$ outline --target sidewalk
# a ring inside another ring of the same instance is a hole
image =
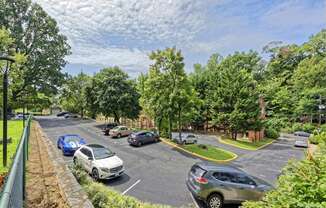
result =
[[[52,163],[49,158],[44,141],[41,137],[39,132],[36,127],[35,123],[33,123],[31,128],[31,132],[29,150],[29,159],[27,163],[27,172],[26,195],[26,208],[39,208],[50,207],[67,208],[69,207],[66,202],[60,191],[57,180]]]

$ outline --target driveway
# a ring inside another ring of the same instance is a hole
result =
[[[116,139],[112,139],[101,132],[101,126],[91,120],[69,119],[59,118],[52,116],[46,117],[36,117],[45,132],[55,144],[59,135],[70,133],[78,134],[85,138],[87,143],[96,143],[104,145],[108,147],[115,152],[124,162],[126,170],[125,175],[117,179],[104,182],[104,184],[128,195],[133,196],[143,201],[154,203],[166,204],[177,207],[193,204],[193,199],[186,187],[185,180],[190,167],[195,163],[201,160],[183,153],[162,143],[151,144],[143,146],[139,148],[131,147],[127,142],[126,138]],[[303,150],[292,148],[292,145],[288,143],[285,144],[277,142],[260,151],[253,152],[239,150],[233,147],[227,146],[227,148],[235,149],[241,153],[239,158],[231,163],[242,168],[255,176],[260,176],[273,184],[281,169],[291,157],[299,159],[303,157]],[[224,144],[219,144],[214,136],[209,136],[201,135],[200,142],[212,144],[224,148]],[[68,164],[72,162],[72,157],[64,157]],[[199,207],[204,207],[200,202]],[[238,206],[228,206],[232,208]]]

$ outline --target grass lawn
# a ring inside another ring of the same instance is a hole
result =
[[[191,144],[187,145],[179,146],[182,148],[193,153],[195,153],[202,156],[216,160],[228,160],[234,158],[235,156],[233,153],[226,151],[210,145],[204,145],[208,148],[207,149],[203,149],[203,148],[196,144]]]
[[[10,121],[12,120],[8,121],[8,138],[11,137],[12,139],[12,143],[8,143],[7,145],[8,151],[7,157],[8,159],[7,164],[7,168],[3,167],[3,146],[4,145],[0,144],[0,173],[1,174],[8,171],[10,166],[11,166],[12,160],[15,153],[21,137],[23,130],[23,121],[21,120]],[[2,141],[3,135],[3,124],[1,119],[0,122],[0,135]]]
[[[241,148],[251,150],[257,150],[266,145],[274,141],[274,139],[264,138],[266,139],[260,140],[262,141],[255,142],[253,143],[248,141],[242,140],[236,139],[238,140],[228,139],[219,139],[220,142]]]

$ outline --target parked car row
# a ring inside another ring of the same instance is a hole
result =
[[[230,165],[224,165],[208,162],[197,162],[190,169],[186,181],[187,187],[194,197],[205,202],[208,208],[221,208],[224,204],[235,203],[240,203],[247,200],[258,200],[262,198],[267,191],[271,190],[273,186],[266,182],[260,179],[250,175],[240,169]],[[98,144],[86,144],[85,139],[76,134],[66,134],[58,138],[57,147],[62,150],[63,155],[72,155],[74,164],[78,164],[96,180],[103,179],[113,179],[123,175],[125,168],[122,160],[112,151],[108,148]],[[128,135],[127,141],[130,145],[137,146],[141,146],[144,144],[159,141],[159,135],[150,131],[142,131],[130,133],[124,126],[116,126],[109,131],[109,135],[118,137],[120,133],[120,136]],[[182,144],[191,143],[196,143],[197,139],[195,135],[190,134],[182,137],[177,142]]]

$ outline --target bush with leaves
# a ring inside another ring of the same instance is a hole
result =
[[[265,134],[267,138],[276,139],[280,136],[279,132],[277,130],[270,128],[269,128],[265,130]]]
[[[310,143],[318,145],[320,143],[326,143],[326,132],[321,132],[321,133],[314,135],[309,138]]]
[[[265,197],[261,201],[255,202],[250,201],[242,203],[244,208],[326,208],[326,146],[324,142],[319,144],[320,148],[319,149],[310,160],[306,159],[298,162],[292,161],[284,168],[283,172],[278,181],[278,185],[276,189],[267,193]]]

